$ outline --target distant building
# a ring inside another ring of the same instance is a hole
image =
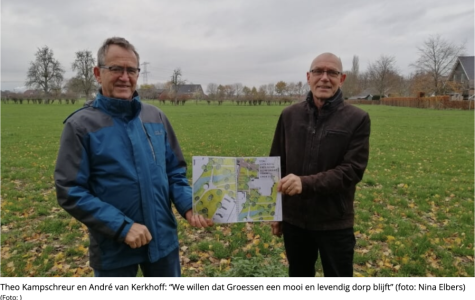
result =
[[[348,100],[372,100],[373,98],[373,94],[371,90],[369,89],[363,90],[360,94],[349,97]]]
[[[201,85],[197,84],[187,84],[183,85],[179,85],[175,86],[175,91],[176,89],[177,96],[185,95],[191,97],[197,96],[200,95],[200,96],[204,95],[203,89],[202,89]]]
[[[37,90],[30,89],[25,91],[24,90],[23,95],[28,96],[37,96],[41,93]]]
[[[461,56],[457,58],[457,59],[451,72],[448,76],[445,86],[449,94],[460,94],[465,100],[474,95],[474,56]]]

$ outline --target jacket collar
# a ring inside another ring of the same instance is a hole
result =
[[[340,88],[339,88],[335,94],[330,98],[326,100],[322,108],[323,111],[331,111],[333,110],[339,105],[343,102],[342,92]],[[309,91],[306,98],[306,102],[307,102],[311,109],[317,110],[314,100],[312,91]]]
[[[96,96],[95,100],[92,103],[92,107],[100,109],[114,117],[124,118],[131,119],[136,116],[140,113],[141,106],[140,98],[136,90],[133,95],[132,100],[126,100],[108,97],[104,96],[102,93],[102,89],[100,89]]]

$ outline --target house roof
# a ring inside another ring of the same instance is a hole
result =
[[[463,56],[459,57],[459,60],[469,80],[474,80],[474,56]]]
[[[26,95],[30,96],[39,94],[40,93],[36,90],[29,89],[29,90],[24,91],[23,94]]]
[[[352,100],[357,99],[366,99],[364,98],[370,97],[370,98],[376,93],[373,90],[368,88],[368,89],[363,90],[362,92],[356,95],[354,95],[348,98],[348,99]]]
[[[360,95],[355,95],[348,98],[349,100],[362,99],[370,99],[374,96],[371,94],[358,94]]]
[[[458,65],[459,64],[460,64],[466,75],[469,80],[474,80],[474,56],[459,56],[454,66],[454,67],[449,76],[449,78],[451,78]]]
[[[187,85],[180,85],[176,86],[177,90],[177,94],[191,94],[197,92],[202,92],[202,88],[201,85],[197,84],[189,84]]]

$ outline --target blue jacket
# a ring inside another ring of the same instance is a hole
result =
[[[108,98],[99,93],[95,100],[88,103],[66,119],[55,169],[55,180],[58,203],[69,213],[88,227],[90,239],[90,266],[99,270],[107,270],[144,262],[155,262],[178,247],[177,223],[172,210],[172,202],[182,217],[192,206],[191,189],[186,178],[186,164],[173,130],[164,113],[155,107],[141,102],[136,92],[132,101]],[[133,249],[124,243],[125,236],[134,222],[144,224],[153,236],[149,245]]]

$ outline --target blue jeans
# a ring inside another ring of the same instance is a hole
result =
[[[142,273],[144,277],[181,277],[181,270],[179,256],[179,252],[178,247],[166,256],[153,263],[141,263],[140,266]],[[98,270],[94,269],[94,277],[136,277],[138,269],[139,264],[135,264],[128,266],[119,268],[111,270]]]

